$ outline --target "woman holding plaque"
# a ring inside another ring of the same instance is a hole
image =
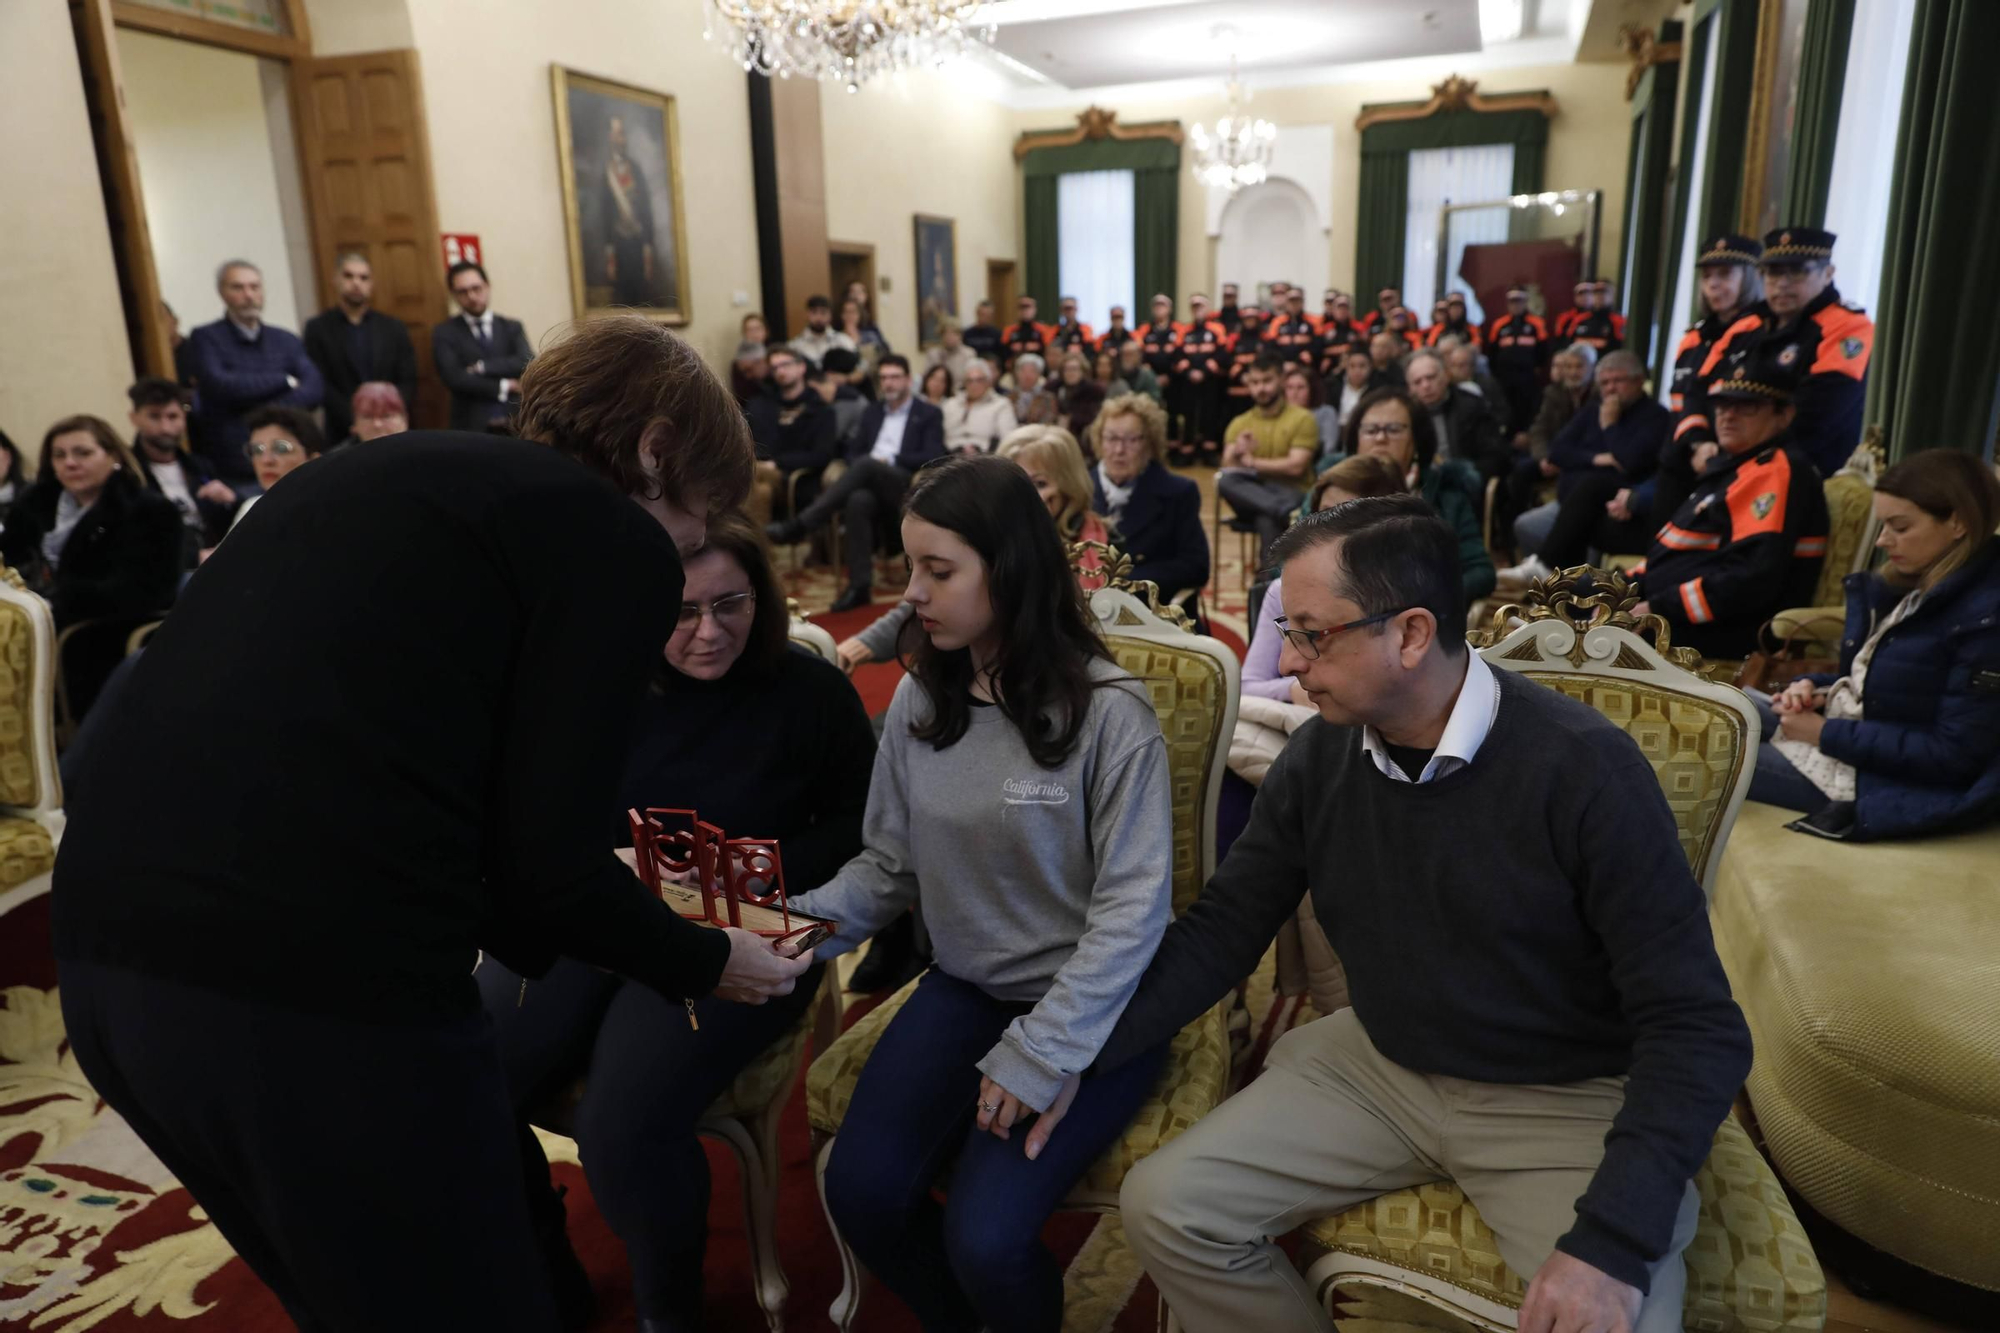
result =
[[[695,1124],[736,1075],[798,1022],[818,991],[820,967],[805,973],[792,993],[755,1007],[709,998],[684,1004],[575,959],[564,958],[541,980],[528,983],[489,957],[477,975],[521,1125],[523,1151],[541,1236],[569,1315],[588,1309],[588,1283],[563,1234],[564,1210],[525,1116],[583,1078],[586,1088],[574,1119],[580,1158],[599,1210],[627,1248],[640,1329],[650,1333],[702,1327],[702,1276],[711,1179]],[[703,551],[687,559],[679,614],[661,669],[640,710],[615,810],[607,811],[606,831],[615,847],[632,845],[626,809],[689,808],[731,838],[776,838],[787,889],[792,895],[824,883],[858,851],[876,745],[867,714],[841,670],[787,640],[787,608],[758,530],[735,513],[711,523]]]
[[[863,851],[827,884],[795,901],[798,909],[840,923],[822,957],[854,947],[920,901],[936,962],[888,1026],[861,1073],[823,1179],[829,1213],[860,1259],[930,1329],[1054,1330],[1061,1323],[1062,1269],[1039,1240],[1043,1222],[1152,1092],[1162,1052],[1109,1072],[1088,1071],[1170,918],[1171,819],[1166,748],[1145,687],[1118,668],[1092,625],[1049,510],[1020,466],[997,456],[942,459],[917,473],[905,502],[901,536],[912,575],[905,595],[923,632],[888,711],[868,801]],[[940,1205],[931,1190],[949,1170],[949,1198]]]

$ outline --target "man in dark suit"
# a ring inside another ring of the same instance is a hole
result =
[[[483,266],[469,261],[453,265],[448,272],[448,285],[461,313],[432,329],[433,356],[438,373],[453,395],[450,423],[453,429],[481,432],[493,421],[506,418],[520,398],[519,378],[535,353],[520,322],[495,315],[490,309],[490,288]]]
[[[1208,582],[1211,563],[1210,545],[1201,521],[1201,493],[1195,481],[1172,473],[1162,462],[1166,448],[1166,414],[1151,400],[1135,395],[1111,400],[1097,422],[1100,462],[1092,468],[1093,510],[1109,519],[1115,545],[1133,560],[1132,578],[1154,582],[1164,597],[1186,602]]]
[[[361,384],[373,381],[392,383],[401,395],[406,417],[414,414],[418,363],[405,324],[372,308],[372,265],[359,251],[340,255],[336,265],[337,303],[307,322],[304,331],[305,349],[325,380],[325,431],[328,441],[337,445],[353,435],[352,396]]]
[[[1501,436],[1499,424],[1480,395],[1452,383],[1442,357],[1427,348],[1409,357],[1403,366],[1408,391],[1421,407],[1430,414],[1438,444],[1437,459],[1461,459],[1477,469],[1483,477],[1497,477],[1512,469],[1511,450]],[[1427,468],[1430,462],[1419,460]]]
[[[878,524],[897,513],[914,471],[945,453],[942,411],[912,394],[910,363],[900,354],[889,354],[878,363],[879,400],[868,406],[846,448],[847,470],[797,516],[768,525],[767,534],[775,544],[793,544],[829,522],[836,511],[844,516],[849,585],[829,608],[838,613],[870,602]]]

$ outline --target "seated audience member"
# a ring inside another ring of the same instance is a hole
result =
[[[833,407],[806,383],[808,367],[802,355],[789,345],[772,348],[770,388],[753,399],[746,412],[757,459],[770,469],[774,503],[785,503],[785,487],[779,483],[796,472],[801,474],[798,493],[802,505],[817,492],[820,473],[837,455],[837,423]]]
[[[931,364],[923,374],[919,395],[926,401],[940,407],[953,396],[954,388],[953,377],[950,368],[942,364]]]
[[[1128,1237],[1168,1305],[1191,1330],[1301,1328],[1323,1323],[1318,1300],[1275,1242],[1290,1229],[1394,1189],[1451,1179],[1479,1209],[1501,1258],[1527,1281],[1522,1329],[1679,1330],[1685,1281],[1682,1257],[1701,1212],[1693,1180],[1750,1067],[1751,1039],[1714,949],[1706,908],[1655,773],[1631,738],[1592,708],[1469,652],[1456,542],[1449,527],[1411,497],[1359,499],[1304,520],[1279,542],[1287,620],[1280,669],[1297,678],[1321,716],[1299,728],[1266,774],[1248,823],[1194,906],[1170,927],[1095,1067],[1115,1073],[1127,1051],[1146,1052],[1239,985],[1308,893],[1344,967],[1353,1004],[1280,1038],[1261,1077],[1127,1173],[1120,1201]],[[1501,859],[1467,852],[1503,846]]]
[[[995,308],[992,302],[983,300],[977,303],[974,322],[963,331],[963,341],[979,358],[998,359],[1004,358],[1004,333],[995,321]]]
[[[1338,448],[1340,433],[1340,419],[1337,410],[1324,401],[1323,386],[1318,376],[1302,365],[1290,364],[1285,367],[1282,384],[1286,402],[1312,414],[1318,441],[1317,457],[1323,457]]]
[[[1875,485],[1874,507],[1887,566],[1883,572],[1849,577],[1840,671],[1798,678],[1775,698],[1753,692],[1765,727],[1749,798],[1813,814],[1814,832],[1857,840],[1910,836],[1991,822],[2000,816],[2000,536],[2000,482],[1976,454],[1932,448],[1914,453],[1884,472]]]
[[[1357,344],[1349,347],[1340,360],[1338,399],[1327,404],[1335,410],[1336,438],[1360,401],[1370,389],[1380,387],[1396,387],[1388,377],[1378,373],[1368,348],[1364,345]]]
[[[1159,377],[1147,363],[1144,343],[1136,338],[1121,345],[1117,354],[1117,376],[1127,387],[1127,392],[1144,395],[1160,406],[1164,407],[1164,392]]]
[[[1405,365],[1405,376],[1410,395],[1429,416],[1440,459],[1462,459],[1483,478],[1498,475],[1510,462],[1498,425],[1481,396],[1452,383],[1441,356],[1427,349],[1410,356]]]
[[[1277,669],[1283,636],[1279,627],[1283,617],[1282,578],[1274,577],[1266,584],[1259,614],[1255,617],[1252,638],[1243,661],[1241,682],[1242,692],[1274,700],[1310,706],[1310,700],[1295,679]],[[1407,493],[1403,473],[1389,458],[1376,455],[1363,455],[1345,459],[1319,473],[1309,495],[1307,513],[1316,513],[1353,499]]]
[[[310,415],[296,409],[268,408],[253,414],[250,420],[251,437],[245,451],[254,468],[261,491],[242,499],[230,523],[231,529],[240,524],[265,492],[298,468],[320,456],[324,451],[324,439]]]
[[[994,452],[1022,467],[1048,509],[1066,546],[1079,542],[1110,543],[1104,520],[1090,509],[1093,495],[1087,464],[1077,439],[1060,426],[1027,426],[1013,430]],[[842,668],[850,673],[858,666],[895,657],[916,610],[907,600],[874,621],[859,634],[841,642],[836,650]],[[1087,552],[1076,561],[1078,584],[1088,590],[1102,585],[1091,576],[1103,566],[1095,552]],[[879,935],[871,956],[882,947]]]
[[[823,1174],[827,1213],[863,1264],[929,1329],[1055,1329],[1061,1324],[1062,1268],[1040,1241],[1046,1218],[1152,1093],[1167,1039],[1110,1073],[1089,1069],[1170,916],[1172,815],[1165,745],[1146,689],[1117,667],[1085,611],[1050,513],[1018,467],[995,457],[959,457],[925,470],[910,488],[902,522],[911,602],[924,632],[887,713],[869,794],[862,853],[796,906],[841,923],[821,958],[851,949],[920,902],[936,960],[870,1053]],[[933,1192],[949,1176],[944,1202]]]
[[[242,452],[248,433],[244,418],[259,407],[279,405],[310,409],[320,404],[324,391],[322,376],[297,335],[267,324],[262,319],[264,300],[261,270],[241,259],[226,261],[217,272],[217,287],[227,309],[224,318],[196,328],[189,335],[190,360],[196,385],[193,432],[215,473],[241,492],[250,489],[252,472]]]
[[[851,296],[843,300],[840,308],[838,329],[855,347],[859,360],[857,367],[849,374],[849,382],[865,396],[873,399],[875,371],[881,357],[887,353],[887,345],[879,331],[870,329],[865,323],[865,304]]]
[[[839,349],[856,355],[858,366],[860,353],[852,338],[843,331],[833,328],[833,311],[831,303],[825,296],[813,295],[807,299],[807,329],[792,339],[789,345],[805,356],[809,363],[815,366],[821,366],[829,352]]]
[[[127,389],[132,408],[129,419],[134,431],[134,450],[146,489],[168,500],[180,515],[183,526],[182,568],[191,569],[198,565],[201,551],[215,545],[226,531],[239,499],[232,487],[217,477],[205,457],[188,452],[186,444],[186,417],[178,386],[165,378],[145,377]]]
[[[1250,520],[1258,534],[1260,552],[1268,548],[1289,523],[1307,486],[1319,440],[1317,424],[1311,413],[1288,402],[1282,388],[1283,366],[1274,358],[1264,357],[1245,374],[1253,405],[1227,425],[1216,490],[1240,517]]]
[[[491,310],[491,288],[484,268],[475,262],[460,261],[449,268],[446,280],[460,314],[432,327],[433,356],[439,377],[453,396],[449,422],[453,430],[481,431],[497,420],[506,420],[520,400],[520,380],[535,352],[521,322],[500,316]]]
[[[849,465],[844,473],[798,515],[770,524],[767,534],[774,543],[791,544],[828,524],[837,512],[844,517],[849,585],[830,607],[837,612],[867,604],[871,597],[876,543],[883,523],[899,511],[913,474],[926,463],[945,455],[941,410],[913,396],[908,360],[896,353],[883,357],[878,369],[882,398],[868,406],[846,451]]]
[[[371,442],[408,431],[410,427],[404,399],[394,385],[379,381],[362,384],[355,392],[352,402],[353,435],[335,447]]]
[[[745,406],[762,388],[768,374],[768,326],[762,315],[752,312],[744,316],[740,324],[740,338],[731,366],[731,389],[739,404]]]
[[[1104,387],[1092,379],[1088,360],[1083,352],[1073,350],[1064,354],[1055,391],[1058,420],[1074,435],[1079,436],[1087,430],[1107,396]]]
[[[1482,536],[1483,485],[1475,472],[1462,459],[1436,460],[1432,416],[1422,410],[1412,395],[1397,389],[1377,389],[1368,394],[1350,418],[1343,438],[1348,457],[1377,456],[1391,461],[1404,475],[1407,489],[1426,500],[1457,537],[1463,596],[1468,605],[1487,595],[1495,587],[1495,570]]]
[[[4,530],[4,520],[14,504],[26,491],[30,484],[26,476],[18,448],[4,430],[0,430],[0,530]]]
[[[1122,395],[1133,391],[1130,385],[1118,376],[1117,353],[1107,350],[1099,350],[1091,356],[1091,378],[1103,391],[1106,398]]]
[[[1764,344],[1741,362],[1730,378],[1707,384],[1721,451],[1708,465],[1685,502],[1656,534],[1640,580],[1643,598],[1637,613],[1656,612],[1668,621],[1675,646],[1686,645],[1713,659],[1741,658],[1756,649],[1758,629],[1778,611],[1811,605],[1826,549],[1830,521],[1821,478],[1791,432],[1800,367],[1785,355],[1786,343]]]
[[[963,392],[942,405],[946,449],[958,453],[990,453],[1018,424],[1010,400],[993,389],[993,367],[983,359],[977,359],[969,366]]]
[[[827,353],[824,363],[818,366],[808,363],[807,382],[818,395],[833,408],[836,425],[836,443],[843,450],[851,440],[870,401],[853,387],[847,377],[859,361],[858,354],[835,347]]]
[[[1201,490],[1194,481],[1174,474],[1166,467],[1166,412],[1154,398],[1138,393],[1107,401],[1091,428],[1090,453],[1094,454],[1092,511],[1105,517],[1113,533],[1113,543],[1133,561],[1132,578],[1156,583],[1163,598],[1180,602],[1206,585],[1211,570],[1211,550],[1201,518]]]
[[[368,259],[359,252],[348,252],[338,257],[335,270],[336,303],[307,322],[302,334],[305,349],[321,372],[324,385],[325,436],[330,440],[343,441],[354,432],[350,406],[354,393],[363,383],[383,381],[398,387],[406,403],[414,403],[418,376],[417,359],[405,323],[372,307],[373,271]]]
[[[942,365],[948,369],[952,387],[962,385],[970,365],[980,357],[979,352],[964,341],[962,333],[956,320],[947,317],[938,321],[940,343],[930,348],[926,354],[926,368],[925,377],[927,382],[930,368]]]
[[[851,301],[857,305],[860,314],[859,331],[854,335],[859,349],[863,343],[871,343],[879,349],[879,355],[886,355],[892,350],[875,317],[867,283],[859,278],[848,282],[842,302]]]
[[[1652,535],[1632,504],[1634,491],[1651,477],[1672,430],[1672,413],[1646,392],[1644,363],[1631,351],[1610,352],[1598,363],[1595,379],[1597,410],[1576,413],[1553,441],[1547,460],[1557,466],[1557,498],[1514,519],[1517,549],[1527,554],[1520,563],[1501,573],[1511,583],[1547,578],[1553,571],[1582,563],[1591,547],[1609,553],[1645,548]]]
[[[1044,382],[1046,366],[1041,355],[1030,352],[1016,354],[1013,363],[1014,387],[1009,399],[1015,416],[1020,424],[1055,424],[1059,415],[1057,401]]]
[[[1538,410],[1527,431],[1514,435],[1510,469],[1502,486],[1503,514],[1518,514],[1534,508],[1544,484],[1557,478],[1560,469],[1548,456],[1555,438],[1574,416],[1592,406],[1595,350],[1585,343],[1555,351],[1551,359],[1551,381],[1541,392]]]
[[[1404,371],[1401,359],[1408,349],[1404,342],[1385,328],[1370,336],[1368,347],[1372,367],[1370,388],[1391,387],[1400,388],[1404,386]]]
[[[567,957],[530,983],[488,955],[476,975],[520,1126],[523,1159],[541,1243],[567,1308],[587,1303],[588,1279],[563,1235],[564,1206],[525,1118],[531,1109],[585,1080],[575,1131],[593,1200],[626,1248],[638,1317],[644,1330],[701,1328],[709,1171],[695,1126],[732,1079],[797,1022],[818,993],[821,967],[815,965],[789,994],[755,1007],[708,996],[687,1007],[635,982]],[[679,619],[634,726],[616,808],[604,811],[608,846],[631,846],[627,809],[690,808],[731,836],[778,839],[791,895],[822,885],[858,851],[876,744],[860,699],[834,667],[788,642],[786,603],[757,530],[738,513],[711,521],[703,550],[687,559]]]
[[[1452,384],[1479,395],[1492,415],[1503,438],[1510,436],[1513,426],[1510,404],[1497,381],[1481,368],[1481,353],[1476,345],[1462,341],[1455,335],[1449,335],[1439,345]]]
[[[15,503],[0,541],[0,556],[49,602],[58,630],[81,619],[126,616],[162,610],[171,605],[182,568],[183,522],[176,507],[147,487],[141,466],[107,423],[93,416],[72,416],[55,423],[45,436],[34,483]]]

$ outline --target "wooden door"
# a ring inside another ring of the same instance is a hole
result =
[[[374,306],[405,323],[417,352],[419,398],[412,411],[412,426],[444,426],[449,397],[437,377],[430,353],[430,329],[448,313],[417,53],[410,49],[298,61],[293,82],[305,190],[314,217],[315,261],[320,275],[330,274],[336,256],[353,250],[367,256],[374,271]]]
[[[1014,308],[1017,297],[1017,277],[1015,260],[987,260],[987,300],[992,302],[998,327],[1006,328],[1015,317]]]
[[[874,244],[866,243],[830,241],[829,247],[830,290],[826,293],[833,304],[833,323],[838,327],[841,302],[850,283],[860,281],[869,295],[869,301],[878,323],[880,319],[879,298],[876,282],[876,257]]]

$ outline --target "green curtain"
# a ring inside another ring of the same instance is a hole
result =
[[[1811,0],[1804,31],[1788,173],[1781,216],[1786,222],[1817,227],[1824,225],[1849,47],[1855,13],[1855,0]]]
[[[1746,156],[1746,135],[1754,82],[1757,36],[1759,23],[1758,0],[1721,0],[1715,7],[1712,39],[1718,42],[1715,85],[1710,113],[1703,196],[1698,214],[1697,235],[1708,236],[1738,230]],[[1696,13],[1698,21],[1703,7],[1698,3]]]
[[[1659,324],[1665,335],[1654,350],[1653,365],[1655,384],[1666,382],[1666,356],[1676,340],[1675,335],[1692,320],[1692,311],[1668,309],[1678,285],[1681,255],[1688,229],[1696,217],[1686,180],[1697,151],[1696,137],[1701,105],[1708,92],[1705,82],[1708,49],[1716,24],[1712,17],[1704,17],[1697,9],[1690,38],[1685,42],[1680,117],[1681,126],[1671,214],[1665,235],[1658,291]]]
[[[1672,132],[1674,104],[1679,82],[1679,64],[1670,62],[1648,68],[1635,92],[1627,184],[1626,241],[1621,248],[1619,288],[1628,305],[1627,346],[1644,360],[1649,360],[1658,310],[1664,298],[1659,289],[1663,197]],[[1662,42],[1680,41],[1680,25],[1669,20],[1659,36]]]
[[[1868,377],[1867,422],[1881,428],[1892,460],[1927,447],[1941,446],[1973,451],[1991,460],[2000,410],[2000,331],[1989,302],[1968,297],[2000,290],[2000,248],[1991,244],[1990,220],[2000,216],[2000,135],[1992,131],[1992,52],[2000,49],[2000,5],[1990,0],[1916,0],[1889,202],[1882,285],[1876,313],[1877,337]]]
[[[1133,140],[1095,139],[1064,147],[1033,149],[1022,160],[1025,225],[1025,294],[1036,298],[1044,319],[1053,318],[1060,295],[1058,201],[1058,177],[1067,173],[1124,170],[1134,171],[1135,210],[1134,237],[1135,301],[1134,324],[1141,323],[1149,296],[1160,291],[1175,296],[1178,248],[1180,145],[1166,138]]]
[[[1468,110],[1443,112],[1416,120],[1394,121],[1371,126],[1362,133],[1355,271],[1357,308],[1372,309],[1374,293],[1385,287],[1402,288],[1408,196],[1408,154],[1413,151],[1502,143],[1514,145],[1513,192],[1534,193],[1542,191],[1548,118],[1537,110],[1481,113]]]
[[[1177,166],[1141,169],[1135,172],[1134,204],[1135,208],[1134,298],[1138,308],[1130,314],[1133,328],[1146,321],[1152,296],[1162,293],[1174,299],[1178,309],[1177,275],[1181,172]]]

